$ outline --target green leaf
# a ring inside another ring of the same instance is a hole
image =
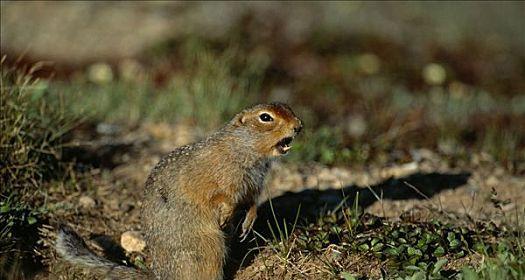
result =
[[[27,219],[28,224],[31,225],[36,223],[37,221],[37,219],[35,217],[31,216],[30,215]]]
[[[369,248],[368,244],[363,244],[359,245],[358,249],[361,251],[368,251],[369,249]]]
[[[486,247],[483,243],[479,242],[478,242],[474,244],[473,249],[477,252],[481,253],[485,253],[486,249]]]
[[[9,205],[7,204],[5,204],[1,206],[0,209],[0,213],[5,213],[9,211],[10,209]]]
[[[380,251],[383,247],[383,244],[382,243],[378,243],[372,247],[372,250],[376,252]]]
[[[385,251],[386,254],[389,255],[394,256],[398,256],[399,254],[398,250],[395,248],[387,248]]]
[[[408,265],[410,266],[404,267],[408,270],[417,271],[421,271],[421,268],[417,266],[412,265]]]
[[[415,256],[411,257],[408,261],[409,264],[414,265],[417,263],[420,257],[418,256]]]
[[[441,259],[436,262],[433,269],[432,274],[438,274],[441,270],[442,266],[446,264],[448,260],[445,258],[443,259]]]
[[[461,251],[457,253],[453,256],[456,258],[460,258],[465,256],[465,252],[463,251]]]
[[[447,236],[447,240],[450,242],[453,242],[451,241],[455,240],[455,234],[453,232],[449,232]]]
[[[342,278],[343,276],[343,279],[348,280],[356,280],[357,278],[348,272],[342,272],[341,275]]]
[[[417,271],[419,272],[414,273],[410,279],[413,280],[424,280],[426,277],[424,272],[421,271]]]
[[[465,280],[478,280],[479,278],[477,273],[472,269],[468,267],[464,267],[462,271],[462,279]]]
[[[412,256],[413,255],[422,256],[422,251],[418,249],[411,247],[410,246],[407,250],[407,253]]]
[[[445,255],[445,249],[442,247],[440,246],[436,248],[433,253],[436,257],[440,257]]]
[[[393,238],[398,238],[399,236],[399,232],[400,231],[396,230],[392,232],[391,235]]]
[[[147,268],[147,266],[144,261],[142,257],[140,256],[136,256],[134,260],[134,264],[140,268],[146,270]]]

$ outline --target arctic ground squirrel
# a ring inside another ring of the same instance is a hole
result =
[[[58,253],[65,259],[73,263],[89,267],[104,273],[108,279],[133,279],[137,278],[156,279],[223,279],[223,268],[227,254],[225,229],[231,225],[233,216],[241,211],[245,211],[240,237],[244,239],[250,231],[257,216],[257,202],[271,160],[288,152],[292,141],[302,128],[302,123],[288,105],[280,103],[258,104],[240,112],[222,128],[201,141],[181,147],[164,156],[151,172],[145,184],[141,223],[151,259],[150,269],[146,271],[116,264],[92,252],[78,235],[68,227],[62,227],[59,231],[56,246]]]

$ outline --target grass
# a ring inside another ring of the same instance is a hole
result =
[[[394,94],[384,93],[370,99],[366,96],[360,96],[361,106],[368,109],[357,108],[353,114],[345,119],[341,117],[332,125],[324,124],[316,125],[317,121],[305,130],[305,137],[299,138],[295,147],[298,152],[290,156],[292,161],[315,161],[330,165],[362,164],[390,159],[388,152],[395,150],[404,153],[402,160],[410,160],[409,149],[432,146],[435,151],[448,157],[454,162],[468,158],[473,153],[487,152],[495,161],[499,162],[512,171],[521,175],[525,170],[521,163],[525,161],[525,133],[522,126],[513,125],[524,121],[525,109],[522,104],[516,104],[512,107],[507,106],[512,101],[504,97],[496,97],[483,93],[470,92],[468,98],[453,97],[453,93],[448,91],[440,92],[437,96],[430,93],[412,93],[405,91],[399,91]]]
[[[462,271],[463,279],[468,280],[472,279],[476,280],[481,279],[493,280],[498,279],[523,279],[525,276],[525,230],[523,222],[523,217],[525,212],[517,210],[511,215],[505,217],[505,223],[507,227],[505,237],[497,241],[497,245],[487,249],[487,245],[481,248],[485,257],[477,267],[464,267]],[[493,195],[492,202],[495,208],[501,209],[501,201],[497,199],[497,193],[493,189]]]
[[[185,43],[178,42],[147,52],[157,64],[141,70],[136,80],[113,74],[102,82],[82,74],[71,82],[42,84],[45,89],[53,93],[45,97],[53,99],[59,92],[69,113],[95,123],[105,122],[135,125],[146,122],[184,123],[207,132],[218,127],[245,106],[258,102],[280,100],[280,96],[272,94],[276,88],[284,87],[285,94],[305,121],[305,137],[299,138],[289,160],[294,162],[315,161],[328,165],[357,165],[375,162],[385,164],[392,159],[391,151],[401,154],[397,161],[410,161],[410,150],[426,147],[448,157],[454,162],[466,161],[472,153],[486,153],[513,173],[525,174],[525,130],[516,124],[525,121],[525,104],[520,93],[510,94],[497,87],[493,88],[494,92],[456,80],[453,65],[432,63],[447,69],[450,81],[440,85],[426,85],[412,64],[410,70],[402,65],[390,65],[387,59],[376,54],[355,52],[327,55],[322,52],[310,54],[328,69],[314,76],[294,77],[274,53],[263,48],[253,49],[238,47],[243,44],[230,44],[223,48],[199,40],[189,40]],[[374,72],[369,72],[365,62],[370,60],[381,66]],[[408,50],[398,46],[391,51],[400,55]],[[417,67],[424,68],[426,61],[416,61]],[[395,75],[387,71],[401,72]]]
[[[68,84],[60,84],[55,91],[62,92],[70,111],[96,121],[116,122],[132,125],[147,121],[174,123],[184,122],[206,130],[216,128],[230,118],[241,109],[257,101],[256,92],[260,91],[260,86],[265,65],[264,58],[256,55],[249,56],[243,61],[238,61],[239,55],[234,49],[223,53],[216,53],[208,49],[203,48],[199,43],[195,42],[187,45],[182,52],[183,63],[186,67],[182,73],[176,73],[167,81],[165,86],[158,88],[150,76],[144,82],[120,81],[98,84],[87,81],[77,83],[73,87]]]
[[[149,122],[186,123],[198,130],[209,131],[219,126],[248,104],[272,100],[275,87],[288,87],[289,98],[305,122],[306,128],[287,160],[295,163],[318,162],[327,165],[356,165],[400,163],[414,160],[411,153],[414,149],[427,148],[449,160],[451,165],[472,166],[471,154],[484,153],[513,174],[525,174],[525,129],[517,124],[524,122],[525,106],[522,95],[508,96],[500,92],[492,93],[454,81],[443,85],[405,85],[415,70],[386,64],[386,59],[370,54],[344,54],[318,59],[329,71],[316,72],[317,77],[293,77],[270,51],[250,50],[230,46],[223,49],[210,47],[191,40],[176,58],[181,60],[179,67],[163,74],[169,79],[159,84],[154,73],[163,72],[164,64],[151,66],[141,79],[129,80],[113,75],[100,79],[91,79],[85,73],[69,82],[38,80],[32,76],[39,68],[10,68],[2,64],[1,96],[2,102],[2,133],[0,137],[2,186],[0,208],[0,253],[9,254],[10,259],[27,255],[37,241],[23,243],[26,232],[33,232],[52,215],[44,199],[51,181],[60,181],[76,175],[62,157],[62,149],[78,119],[90,123],[115,123],[134,126]],[[525,272],[522,226],[502,228],[490,223],[451,223],[436,219],[426,221],[392,220],[366,214],[357,205],[357,198],[351,206],[344,204],[310,222],[300,221],[299,212],[293,221],[280,222],[274,214],[269,238],[260,236],[265,245],[284,267],[292,267],[292,273],[302,274],[299,260],[312,260],[321,272],[332,278],[356,279],[368,276],[354,268],[360,265],[374,266],[374,275],[388,279],[523,279]],[[15,275],[22,267],[21,263],[6,261],[4,257],[0,262],[2,273]],[[398,76],[362,65],[378,59],[387,70],[400,71]]]
[[[30,74],[35,69],[28,69],[28,74],[22,74],[21,70],[7,69],[2,65],[1,89],[2,111],[2,135],[0,140],[2,168],[0,172],[3,181],[9,188],[9,193],[14,194],[18,188],[24,189],[29,186],[37,187],[41,181],[57,174],[59,167],[62,140],[62,136],[73,126],[74,120],[65,119],[63,108],[55,107],[56,104],[49,104],[44,99],[45,89],[41,87],[37,80],[32,78]]]
[[[473,280],[484,279],[488,280],[505,279],[523,279],[525,276],[525,263],[524,261],[525,257],[523,252],[514,253],[511,251],[506,251],[504,250],[496,256],[483,261],[478,268],[465,267],[462,271],[462,277],[466,280]]]
[[[26,259],[35,264],[30,253],[38,239],[37,228],[46,219],[47,209],[40,198],[45,197],[46,189],[45,184],[50,180],[58,178],[63,179],[67,177],[67,165],[61,158],[65,134],[71,129],[76,122],[74,118],[66,118],[63,108],[56,104],[49,104],[44,97],[47,92],[38,79],[33,78],[32,74],[39,69],[37,64],[29,68],[15,69],[4,65],[4,57],[1,64],[1,70],[0,95],[2,112],[0,121],[1,125],[0,144],[0,175],[2,187],[0,193],[0,253],[2,257],[0,270],[1,274],[16,278],[23,276],[23,270],[18,272],[17,265],[27,266]]]
[[[522,279],[525,272],[525,257],[523,229],[522,225],[514,224],[499,227],[491,222],[475,222],[462,225],[441,221],[439,217],[431,220],[412,221],[403,219],[395,221],[364,213],[357,205],[358,195],[351,208],[343,201],[341,205],[321,216],[313,222],[302,222],[290,224],[295,229],[290,232],[278,222],[270,229],[273,239],[267,240],[263,239],[273,252],[283,260],[285,268],[293,266],[292,275],[298,276],[309,269],[296,265],[304,263],[306,258],[321,260],[321,267],[317,273],[305,275],[299,277],[320,277],[326,273],[332,279],[366,279],[370,277],[388,279]],[[353,256],[359,256],[360,262],[346,262]],[[337,257],[330,257],[329,252],[334,252]],[[359,270],[364,271],[368,274],[359,274]]]

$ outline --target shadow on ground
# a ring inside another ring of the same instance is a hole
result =
[[[377,200],[376,196],[381,197],[385,200],[428,199],[445,190],[458,188],[466,183],[471,174],[466,172],[454,174],[430,173],[416,173],[409,176],[397,179],[392,178],[369,188],[365,188],[354,185],[336,189],[318,190],[306,190],[296,193],[289,192],[265,202],[258,208],[258,217],[253,229],[267,239],[272,239],[268,221],[274,229],[276,221],[294,222],[299,208],[300,212],[297,226],[305,225],[309,222],[317,218],[328,210],[333,209],[342,203],[352,206],[358,195],[358,204],[365,209]],[[251,250],[257,247],[256,241],[243,243],[234,238],[230,243],[230,253],[229,260],[226,266],[226,279],[232,279],[239,268],[248,266],[254,259],[258,250]]]
[[[93,168],[102,168],[110,170],[118,166],[127,162],[131,158],[136,158],[140,151],[147,150],[154,141],[151,137],[144,135],[134,135],[134,129],[127,130],[117,125],[107,124],[97,124],[87,122],[80,124],[66,136],[66,140],[73,141],[65,146],[62,152],[62,160],[66,162],[74,162],[78,166],[87,166]]]
[[[306,190],[296,193],[289,192],[265,202],[258,208],[258,217],[253,229],[267,239],[272,238],[268,225],[268,221],[274,229],[276,221],[294,222],[300,208],[300,212],[297,226],[307,225],[309,221],[316,219],[328,210],[333,209],[343,203],[347,205],[353,205],[358,195],[358,203],[361,207],[365,208],[377,201],[376,195],[386,200],[427,199],[445,190],[456,188],[465,185],[471,173],[446,174],[438,173],[417,173],[400,179],[390,179],[369,188],[365,188],[353,185],[341,189],[313,190]],[[253,240],[249,242],[239,242],[238,238],[233,238],[229,242],[230,254],[225,267],[225,279],[233,279],[235,274],[240,268],[247,267],[257,255],[258,250],[251,250],[257,247],[257,243]],[[104,251],[104,255],[113,261],[120,263],[124,261],[130,263],[121,247],[108,236],[91,236]],[[243,218],[241,213],[236,219],[239,223]]]
[[[40,249],[38,242],[40,238],[38,228],[49,221],[41,216],[35,223],[30,223],[25,220],[18,219],[12,217],[30,217],[30,211],[26,209],[16,209],[0,214],[0,229],[5,230],[9,229],[13,237],[2,235],[3,232],[0,232],[0,257],[0,279],[31,279],[44,269],[41,255],[31,254],[36,248]]]

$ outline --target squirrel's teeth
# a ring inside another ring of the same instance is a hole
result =
[[[291,146],[290,145],[293,139],[293,137],[288,137],[284,138],[275,145],[277,146],[275,146],[281,154],[286,154],[291,148]]]

